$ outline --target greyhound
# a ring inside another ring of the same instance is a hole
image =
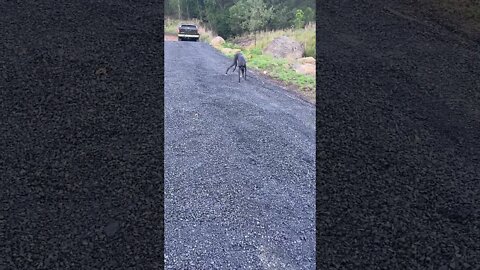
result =
[[[234,72],[238,65],[239,71],[238,69],[239,76],[239,84],[240,82],[240,78],[242,77],[242,73],[243,74],[245,81],[247,76],[246,77],[247,70],[246,61],[243,55],[239,52],[234,55],[234,59],[232,65],[227,68],[225,75],[227,74],[229,69],[232,67],[234,67],[234,69],[233,70]]]

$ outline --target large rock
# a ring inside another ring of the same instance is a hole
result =
[[[306,58],[301,58],[297,59],[297,62],[301,64],[311,64],[315,65],[316,63],[316,62],[315,58],[311,57],[304,57]]]
[[[296,72],[302,74],[307,75],[316,76],[316,68],[315,64],[311,64],[309,63],[303,64],[297,63],[293,66]]]
[[[305,50],[303,44],[296,41],[285,36],[281,36],[281,37],[274,39],[263,51],[264,54],[267,54],[275,57],[286,58],[296,59],[301,58],[304,54]]]
[[[217,36],[211,40],[210,44],[214,47],[218,47],[223,44],[225,43],[225,41],[222,37],[218,36]]]

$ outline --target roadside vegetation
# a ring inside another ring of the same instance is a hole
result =
[[[179,20],[166,19],[165,21],[164,19],[164,33],[172,35],[177,34],[177,28],[180,22]]]

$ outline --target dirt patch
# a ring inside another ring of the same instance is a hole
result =
[[[303,44],[295,40],[285,36],[280,37],[276,38],[263,50],[264,55],[265,53],[274,57],[287,58],[297,59],[302,57],[304,55],[305,51]]]
[[[233,40],[233,42],[234,44],[247,49],[254,45],[254,38],[248,37],[240,37],[242,38],[237,38]]]
[[[178,39],[176,35],[166,34],[164,36],[164,41],[178,41]]]

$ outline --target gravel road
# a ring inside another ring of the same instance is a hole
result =
[[[322,269],[480,269],[480,66],[479,45],[463,39],[437,26],[408,18],[396,13],[393,1],[388,3],[390,10],[384,8],[385,2],[375,1],[323,1],[318,7],[318,35],[322,41],[318,43],[319,82],[317,120],[318,222],[318,266]]]
[[[250,73],[247,81],[238,82],[238,73],[223,75],[231,61],[208,45],[200,42],[165,42],[165,253],[167,269],[315,269],[315,115],[315,107],[268,83]]]
[[[154,1],[133,2],[108,0],[66,1],[27,1],[1,1],[0,29],[2,39],[0,49],[0,269],[159,269],[163,263],[162,174],[163,116],[162,75],[162,5]]]

